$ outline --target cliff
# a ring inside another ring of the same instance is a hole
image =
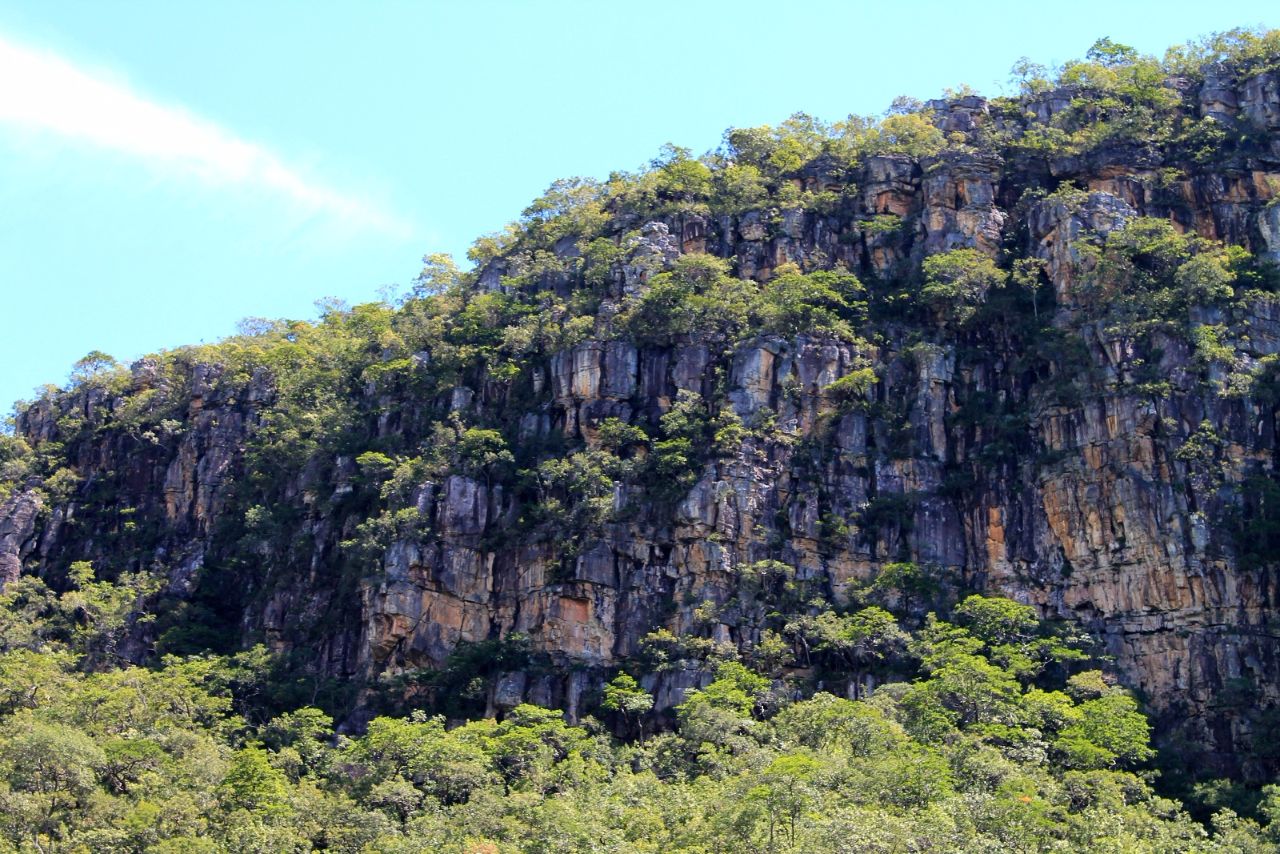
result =
[[[401,695],[492,712],[530,701],[578,713],[617,665],[634,664],[662,710],[710,678],[707,657],[757,654],[775,636],[792,650],[786,673],[858,696],[892,674],[816,672],[805,658],[798,616],[875,600],[915,620],[973,590],[1004,594],[1097,639],[1122,683],[1138,691],[1169,739],[1200,746],[1211,763],[1259,778],[1275,771],[1265,747],[1280,704],[1277,431],[1280,288],[1269,263],[1280,262],[1280,73],[1233,59],[1124,88],[1143,60],[1097,65],[1116,80],[1063,78],[993,102],[971,94],[927,103],[873,125],[821,126],[801,116],[780,128],[735,132],[722,153],[698,161],[675,149],[639,175],[559,184],[504,235],[479,244],[470,275],[435,260],[404,305],[333,308],[316,324],[269,324],[213,347],[179,349],[122,368],[102,365],[18,411],[0,519],[0,585],[26,572],[60,585],[73,561],[88,560],[106,578],[145,571],[162,580],[120,654],[141,662],[158,651],[226,650],[261,641],[303,673],[356,685],[356,708],[391,677]]]

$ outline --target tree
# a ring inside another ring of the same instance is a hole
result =
[[[911,562],[895,562],[882,565],[864,594],[866,600],[879,604],[896,612],[909,614],[916,608],[926,603],[939,592],[940,585],[936,568]]]
[[[72,387],[101,384],[114,377],[119,378],[127,372],[114,357],[100,350],[93,350],[76,361],[73,366],[70,376]]]
[[[1036,63],[1024,56],[1019,58],[1012,67],[1010,73],[1010,79],[1018,84],[1023,94],[1031,95],[1047,90],[1051,84],[1048,79],[1048,69],[1042,64]]]
[[[804,334],[835,337],[851,341],[856,339],[854,324],[865,318],[866,304],[862,301],[863,287],[856,277],[849,274],[826,271],[804,274],[795,269],[779,268],[778,275],[766,283],[762,292],[759,313],[766,330],[788,337]]]
[[[414,299],[420,299],[445,293],[456,287],[460,281],[460,274],[452,256],[446,253],[434,253],[424,256],[422,270],[415,279],[409,296]]]
[[[246,747],[236,753],[230,767],[219,788],[219,800],[228,811],[240,809],[266,817],[282,816],[290,811],[288,799],[289,787],[287,777],[270,764],[268,754],[259,747]]]
[[[888,751],[904,742],[907,737],[899,724],[885,717],[881,710],[869,704],[841,698],[825,692],[819,692],[809,699],[784,708],[771,722],[777,737],[785,746],[801,746],[827,754],[846,751],[856,756],[872,756]]]
[[[1147,761],[1155,755],[1150,746],[1150,726],[1132,697],[1121,691],[1114,691],[1094,699],[1085,701],[1078,706],[1080,721],[1063,729],[1055,747],[1064,754],[1066,765],[1079,768],[1107,768],[1115,765],[1132,766]]]
[[[807,615],[794,619],[787,624],[786,631],[800,643],[808,660],[811,651],[825,657],[829,666],[833,665],[838,669],[846,669],[851,673],[850,688],[855,698],[862,692],[862,677],[870,666],[882,663],[905,650],[907,637],[891,614],[879,607],[872,606],[847,615],[839,615],[831,611],[824,611],[814,616]]]
[[[954,612],[958,622],[969,629],[974,635],[993,647],[1030,639],[1038,629],[1038,622],[1034,608],[1003,597],[987,597],[979,595],[971,595],[958,605]]]
[[[652,695],[642,689],[633,677],[623,671],[604,687],[604,697],[601,707],[620,716],[624,730],[629,733],[642,716],[652,708],[654,701]]]
[[[472,474],[482,473],[487,476],[500,466],[514,463],[514,457],[501,433],[496,430],[471,427],[463,430],[458,438],[456,451],[460,464],[465,472]]]
[[[935,155],[943,149],[945,142],[943,134],[924,113],[914,112],[887,116],[880,125],[873,142],[869,147],[871,153],[897,153],[919,158]]]
[[[822,764],[814,757],[804,753],[787,753],[777,757],[766,767],[762,775],[763,783],[752,790],[752,797],[763,801],[768,818],[768,839],[769,851],[775,846],[775,835],[780,829],[785,835],[788,847],[796,845],[797,819],[810,808],[818,794],[812,781],[822,770]]]
[[[263,731],[264,742],[273,749],[292,748],[298,755],[305,766],[311,769],[318,768],[334,734],[334,720],[322,710],[312,707],[305,707],[274,718]]]
[[[1131,64],[1138,59],[1139,55],[1136,49],[1128,45],[1115,42],[1106,36],[1097,40],[1086,52],[1086,58],[1090,61],[1095,62],[1110,68]]]
[[[40,721],[29,714],[21,714],[10,719],[0,740],[0,753],[4,778],[15,791],[32,793],[48,820],[54,820],[83,803],[96,788],[99,772],[107,763],[107,756],[91,737],[76,727]]]
[[[1026,258],[1015,261],[1011,275],[1011,281],[1031,297],[1033,316],[1037,322],[1039,319],[1039,296],[1045,285],[1045,276],[1044,271],[1047,264],[1043,259],[1035,258]]]
[[[989,290],[999,286],[1005,281],[1005,275],[990,257],[975,249],[964,248],[933,255],[925,259],[922,267],[925,283],[920,293],[937,317],[948,325],[961,326],[975,315],[977,307],[984,301]]]
[[[739,662],[727,661],[719,664],[713,681],[703,689],[688,691],[685,702],[676,708],[682,734],[695,744],[706,742],[713,744],[743,746],[739,736],[751,728],[753,713],[769,689],[769,680],[753,672]]]

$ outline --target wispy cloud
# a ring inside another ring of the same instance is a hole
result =
[[[51,133],[135,157],[152,166],[181,168],[217,185],[239,186],[274,191],[311,212],[339,218],[346,223],[401,233],[406,226],[395,217],[356,196],[333,189],[300,174],[276,154],[186,110],[152,101],[121,83],[78,67],[60,56],[14,43],[0,35],[0,123]]]

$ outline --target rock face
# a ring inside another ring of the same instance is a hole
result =
[[[38,493],[27,489],[12,496],[0,506],[0,589],[18,578],[22,569],[22,562],[32,548],[37,516],[44,505]]]
[[[252,372],[239,394],[216,382],[219,366],[192,364],[189,387],[165,390],[186,402],[179,425],[145,443],[119,432],[76,445],[72,462],[81,479],[112,484],[119,506],[153,526],[154,538],[131,553],[112,549],[121,521],[101,507],[88,519],[83,497],[45,508],[35,492],[19,491],[0,507],[0,585],[24,569],[56,579],[72,559],[92,559],[118,568],[161,567],[176,602],[213,596],[241,637],[306,656],[323,674],[362,679],[444,665],[457,645],[522,634],[564,668],[556,673],[512,671],[490,685],[491,709],[531,700],[576,709],[607,668],[639,652],[643,637],[659,627],[748,649],[761,640],[766,611],[741,597],[742,568],[766,559],[781,561],[812,589],[841,604],[888,564],[913,561],[955,586],[988,589],[1037,606],[1043,615],[1075,621],[1102,640],[1119,676],[1161,714],[1229,760],[1249,723],[1217,701],[1231,687],[1248,684],[1259,704],[1280,702],[1280,602],[1275,567],[1243,560],[1228,520],[1251,502],[1254,479],[1276,475],[1277,403],[1260,395],[1212,393],[1190,347],[1170,337],[1155,367],[1169,386],[1158,395],[1140,389],[1124,337],[1100,325],[1078,324],[1078,283],[1096,261],[1080,248],[1140,216],[1172,220],[1179,228],[1280,260],[1280,157],[1219,164],[1155,183],[1157,165],[1124,149],[1031,167],[959,148],[922,161],[902,155],[871,156],[848,177],[813,170],[815,187],[849,189],[847,211],[753,211],[717,218],[680,215],[640,224],[615,272],[614,298],[636,295],[683,253],[702,251],[736,259],[738,275],[762,280],[786,262],[808,270],[840,264],[868,280],[908,268],[928,254],[966,247],[991,256],[1011,249],[1043,262],[1054,326],[1073,335],[1079,358],[1028,367],[1027,341],[981,338],[981,348],[942,338],[922,344],[903,327],[887,324],[872,353],[826,338],[761,336],[729,349],[695,337],[658,347],[607,334],[602,319],[593,337],[528,366],[529,391],[518,401],[497,396],[486,377],[473,378],[435,401],[364,390],[375,437],[414,431],[414,412],[502,410],[517,443],[596,447],[605,419],[652,425],[686,393],[722,397],[745,425],[770,424],[706,459],[690,488],[663,504],[632,483],[616,485],[613,517],[579,541],[514,536],[522,503],[509,489],[472,472],[418,484],[412,502],[419,524],[392,534],[368,565],[353,573],[347,545],[371,509],[357,502],[351,453],[300,459],[275,499],[292,527],[287,551],[264,551],[259,569],[231,560],[232,546],[261,529],[263,508],[240,508],[234,495],[261,463],[248,450],[267,428],[275,392],[270,371]],[[1270,73],[1242,83],[1211,77],[1190,97],[1204,116],[1274,134],[1280,127],[1280,85]],[[36,447],[59,439],[59,418],[119,410],[149,382],[143,364],[129,392],[109,400],[84,391],[34,405],[18,419],[18,432]],[[1234,360],[1247,367],[1280,352],[1280,306],[1258,297],[1241,317],[1204,319],[1225,326]],[[970,97],[931,105],[946,133],[974,136],[997,122],[984,100]],[[827,389],[871,359],[879,374],[864,407],[845,407]],[[700,676],[678,671],[646,680],[668,707]],[[1067,107],[1051,92],[1024,105],[1041,122]],[[1076,196],[1022,197],[1040,180],[1082,188]],[[237,587],[219,594],[208,579],[220,571]],[[501,288],[500,275],[486,271],[485,288]],[[1208,445],[1195,439],[1206,423],[1214,429]]]

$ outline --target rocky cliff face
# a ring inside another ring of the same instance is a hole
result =
[[[911,562],[939,583],[942,594],[897,603],[917,615],[961,588],[1000,592],[1097,635],[1119,674],[1172,727],[1211,746],[1222,762],[1257,735],[1257,721],[1223,698],[1246,689],[1252,709],[1280,702],[1277,566],[1253,555],[1275,501],[1277,397],[1262,388],[1270,358],[1280,354],[1280,302],[1267,294],[1188,309],[1190,325],[1220,330],[1211,359],[1195,339],[1161,328],[1138,340],[1082,301],[1107,236],[1144,217],[1280,262],[1280,77],[1270,72],[1243,80],[1212,76],[1181,93],[1183,109],[1255,138],[1255,148],[1192,166],[1129,142],[1045,158],[986,142],[994,134],[1048,123],[1074,96],[1058,91],[1022,99],[1013,111],[974,97],[928,104],[928,114],[954,145],[931,156],[874,154],[850,169],[815,160],[789,178],[802,191],[844,194],[837,211],[797,207],[723,214],[689,211],[642,219],[616,211],[611,238],[623,254],[611,263],[593,334],[569,348],[527,358],[515,383],[503,386],[485,371],[427,395],[368,384],[357,393],[370,442],[428,435],[424,425],[451,412],[469,423],[500,415],[510,445],[597,449],[607,419],[653,427],[684,395],[723,400],[745,429],[701,458],[690,486],[660,499],[658,486],[617,478],[604,522],[569,536],[522,534],[528,495],[480,471],[455,470],[416,484],[407,503],[418,523],[392,532],[360,568],[350,543],[376,509],[352,453],[316,450],[300,456],[269,494],[273,540],[244,496],[264,465],[253,449],[273,428],[277,373],[261,365],[234,382],[219,382],[226,366],[191,355],[175,381],[144,359],[116,393],[88,387],[40,400],[20,415],[16,430],[38,452],[58,444],[76,481],[59,492],[32,481],[0,505],[0,584],[27,570],[57,580],[72,560],[165,574],[164,607],[216,611],[238,640],[262,639],[332,675],[360,680],[445,665],[458,644],[526,634],[552,665],[497,672],[486,688],[490,709],[531,701],[577,709],[611,666],[640,654],[644,637],[659,628],[748,651],[760,643],[781,595],[744,571],[768,559],[789,567],[789,587],[842,604],[893,565]],[[1039,260],[1044,286],[1032,311],[1054,337],[1036,339],[992,320],[978,328],[884,316],[860,343],[823,335],[759,335],[730,344],[692,334],[658,345],[617,333],[607,322],[658,273],[691,252],[732,258],[737,276],[763,282],[780,269],[851,269],[865,281],[902,282],[913,292],[921,258],[967,247],[988,256]],[[112,426],[144,394],[177,402],[162,425]],[[651,673],[645,682],[669,706],[701,675],[695,667]],[[857,406],[831,391],[834,383],[871,363],[877,377]],[[501,257],[478,274],[479,287],[502,293],[512,261]],[[537,288],[567,293],[570,278],[553,272]],[[154,639],[143,626],[134,642],[141,657]]]

